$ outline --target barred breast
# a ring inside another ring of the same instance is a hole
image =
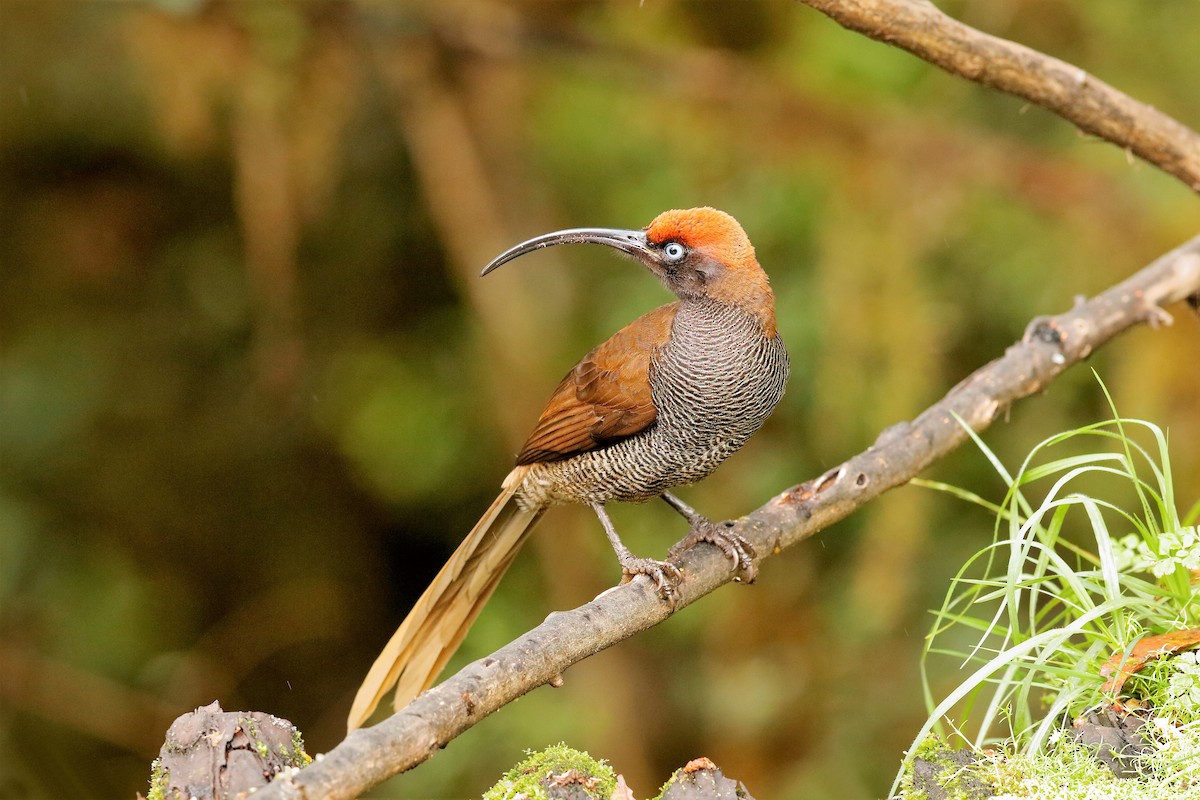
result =
[[[520,490],[522,500],[530,506],[570,502],[599,503],[648,500],[675,486],[695,482],[707,476],[762,426],[782,397],[789,371],[788,357],[779,335],[767,337],[759,320],[741,308],[707,299],[681,302],[668,343],[651,358],[650,382],[658,418],[648,429],[615,444],[555,462],[533,465]]]

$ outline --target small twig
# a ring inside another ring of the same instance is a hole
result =
[[[982,431],[1013,402],[1041,391],[1060,373],[1085,358],[1119,333],[1141,323],[1156,325],[1171,322],[1163,307],[1200,290],[1200,239],[1199,235],[1120,284],[1062,314],[1033,320],[1024,336],[1001,357],[972,374],[916,419],[887,429],[868,450],[822,476],[787,490],[735,526],[765,559],[833,524],[887,489],[901,485],[967,439],[956,417]],[[255,793],[264,800],[287,798],[352,798],[389,777],[417,765],[489,714],[542,684],[557,684],[566,668],[667,618],[673,612],[642,578],[609,590],[580,608],[551,615],[544,623],[486,658],[474,662],[379,725],[356,731],[310,766]],[[735,578],[728,559],[712,547],[699,547],[684,553],[677,608],[682,608]]]
[[[901,48],[949,72],[1023,98],[1060,115],[1084,131],[1107,140],[1182,180],[1192,190],[1200,193],[1200,134],[1169,116],[1126,95],[1078,67],[1013,42],[985,34],[944,14],[927,0],[800,0],[846,27],[874,39]]]

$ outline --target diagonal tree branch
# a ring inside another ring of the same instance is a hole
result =
[[[959,419],[981,431],[1014,402],[1042,391],[1056,376],[1122,332],[1142,322],[1155,326],[1172,322],[1163,307],[1200,290],[1200,239],[1199,235],[1109,290],[1063,314],[1033,320],[1023,337],[1000,358],[976,371],[913,421],[889,428],[869,449],[822,476],[787,490],[736,524],[764,560],[830,526],[887,489],[903,484],[968,439]],[[558,685],[566,668],[668,618],[674,611],[659,599],[648,579],[640,578],[612,589],[579,608],[551,615],[544,623],[491,655],[473,663],[412,702],[408,707],[374,727],[357,730],[315,763],[256,792],[255,798],[352,798],[389,777],[418,765],[467,729],[516,698],[544,684]],[[677,610],[736,579],[727,558],[710,546],[684,553]]]
[[[1200,134],[1169,116],[1126,95],[1082,69],[1019,44],[981,32],[944,14],[928,0],[800,0],[847,28],[908,51],[946,71],[1023,98],[1059,115],[1084,131],[1110,141],[1183,181],[1192,190],[1200,193]]]

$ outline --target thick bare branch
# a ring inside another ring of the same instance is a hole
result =
[[[847,28],[908,51],[949,72],[1023,98],[1060,115],[1084,131],[1110,141],[1185,182],[1193,191],[1200,192],[1200,134],[1169,116],[1134,99],[1075,66],[1013,42],[985,34],[942,13],[929,0],[800,0]]]
[[[958,418],[981,431],[1015,401],[1042,391],[1059,373],[1085,358],[1119,333],[1141,323],[1157,325],[1172,321],[1162,307],[1200,290],[1200,239],[1199,235],[1111,289],[1063,314],[1033,320],[1023,337],[1001,357],[972,374],[916,419],[885,431],[868,450],[818,478],[787,490],[737,524],[737,528],[765,559],[833,524],[887,489],[901,485],[968,438]],[[352,798],[393,775],[416,766],[492,712],[543,684],[556,685],[566,668],[667,618],[672,612],[643,576],[573,610],[550,615],[543,624],[486,658],[474,662],[379,725],[357,731],[306,769],[279,779],[254,795],[265,800],[288,798]],[[684,553],[678,609],[735,579],[728,560],[713,547],[700,547]]]

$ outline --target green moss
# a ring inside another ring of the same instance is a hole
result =
[[[547,800],[546,782],[553,776],[559,776],[572,771],[586,779],[594,780],[595,786],[589,790],[593,796],[606,798],[611,796],[616,786],[616,774],[607,763],[560,743],[530,755],[507,773],[490,789],[484,794],[483,800],[514,800],[520,796],[532,800]]]
[[[997,788],[997,792],[1015,798],[1027,798],[1039,800],[1200,800],[1200,783],[1158,779],[1151,775],[1122,779],[1116,778],[1108,768],[1097,762],[1091,750],[1065,737],[1049,751],[1030,755],[993,756],[981,758],[973,769],[979,776]]]
[[[674,771],[663,784],[660,788],[659,792],[651,800],[662,800],[663,795],[676,779],[682,768]]]
[[[1151,661],[1127,682],[1123,694],[1140,699],[1143,705],[1152,709],[1156,716],[1163,716],[1176,726],[1186,726],[1200,721],[1200,651],[1193,650],[1172,654],[1167,654]]]
[[[991,785],[978,774],[974,767],[978,757],[969,750],[952,747],[936,736],[930,735],[921,741],[907,760],[900,793],[901,800],[982,800],[996,795]]]
[[[1154,769],[1152,763],[1139,777],[1119,779],[1105,766],[1097,761],[1092,750],[1067,736],[1061,736],[1048,750],[1034,754],[1010,754],[997,751],[975,754],[968,750],[953,749],[934,735],[923,740],[913,752],[906,768],[899,796],[901,800],[980,800],[999,796],[1012,800],[1200,800],[1200,781],[1178,775],[1160,777],[1166,771]],[[1195,751],[1175,753],[1177,761],[1200,752]]]
[[[683,768],[679,768],[671,773],[667,780],[663,784],[660,788],[659,791],[652,800],[661,800],[669,787],[675,782]]]
[[[678,780],[681,773],[683,773],[687,766],[675,769],[664,783],[663,783],[658,792],[652,800],[661,800],[671,786]]]
[[[169,785],[169,772],[164,768],[160,759],[155,759],[152,763],[152,767],[150,779],[150,788],[147,796],[147,800],[172,800],[167,795],[167,788]]]
[[[312,758],[305,750],[304,742],[300,732],[297,728],[293,733],[291,743],[291,748],[290,753],[285,747],[281,747],[281,755],[287,762],[289,766],[300,768],[305,767],[312,763]]]
[[[312,758],[304,751],[304,744],[301,733],[293,727],[293,733],[291,738],[290,747],[285,744],[279,745],[276,755],[283,761],[286,766],[301,768],[311,764]],[[270,747],[262,736],[257,720],[249,717],[238,720],[257,754],[266,762],[272,755]]]
[[[239,724],[249,740],[256,753],[265,761],[270,755],[270,748],[263,740],[259,729],[256,720],[250,717],[240,717]]]

